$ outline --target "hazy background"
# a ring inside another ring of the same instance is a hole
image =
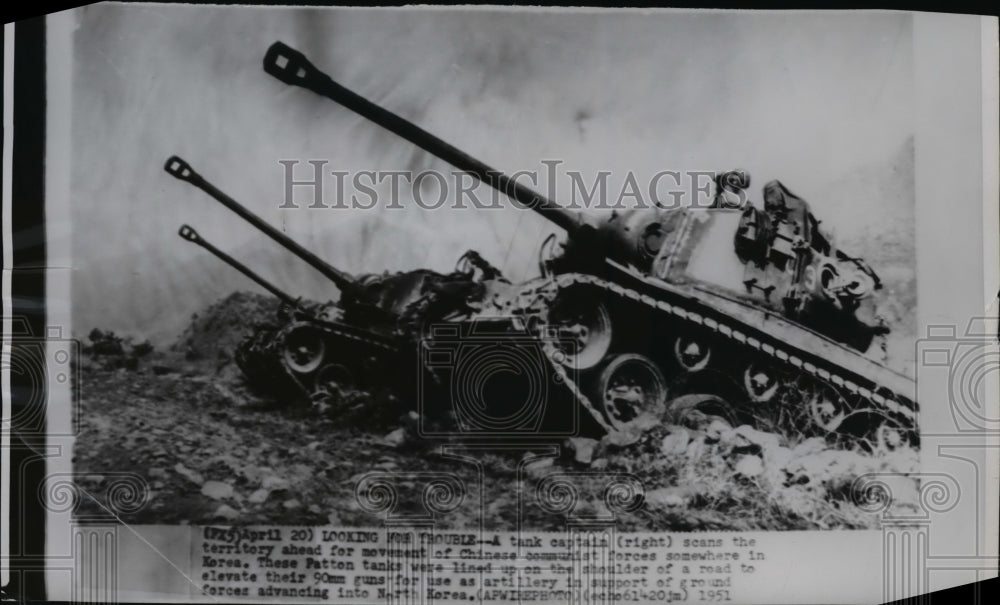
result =
[[[542,170],[541,160],[562,160],[562,170],[579,170],[590,184],[599,170],[612,171],[609,190],[614,202],[630,169],[643,187],[659,170],[721,170],[741,166],[753,175],[752,198],[759,201],[761,185],[775,177],[805,199],[846,250],[865,257],[884,279],[892,297],[894,329],[893,366],[909,369],[915,320],[914,247],[912,22],[908,14],[719,13],[582,11],[303,9],[94,5],[77,10],[72,107],[73,319],[77,335],[99,326],[166,345],[182,331],[193,312],[237,289],[257,290],[257,286],[175,233],[183,222],[293,294],[326,300],[338,294],[322,277],[195,188],[169,177],[161,168],[168,155],[179,154],[210,181],[332,263],[352,273],[427,267],[447,272],[464,249],[475,248],[515,279],[533,276],[538,243],[553,229],[533,213],[514,210],[422,210],[410,199],[398,199],[404,211],[278,210],[284,195],[282,159],[301,159],[299,178],[311,174],[307,159],[325,159],[334,170],[451,170],[447,165],[331,102],[265,75],[260,64],[270,43],[283,40],[337,80],[503,171]]]

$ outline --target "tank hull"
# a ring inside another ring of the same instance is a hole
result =
[[[628,418],[612,411],[601,374],[613,362],[625,356],[638,356],[654,366],[666,385],[665,393],[652,398],[649,411],[656,412],[656,401],[691,393],[710,393],[725,401],[727,419],[809,436],[818,435],[851,442],[865,439],[875,448],[892,432],[896,444],[918,441],[914,381],[878,361],[823,334],[790,321],[778,313],[710,288],[668,282],[609,260],[599,274],[568,273],[520,284],[482,311],[479,315],[512,313],[524,325],[535,325],[539,339],[549,339],[553,348],[561,347],[550,335],[559,334],[564,322],[557,311],[564,302],[599,308],[608,320],[598,362],[584,361],[566,351],[580,403],[609,430],[621,429],[644,410],[635,410]],[[689,344],[696,343],[702,352],[692,360],[683,358]],[[774,384],[757,389],[752,381],[763,374]]]

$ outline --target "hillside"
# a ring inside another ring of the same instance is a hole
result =
[[[465,494],[461,506],[441,520],[442,527],[463,528],[478,526],[482,510],[486,529],[560,530],[567,517],[538,500],[551,480],[569,481],[580,500],[571,515],[604,515],[614,503],[604,492],[614,482],[620,530],[791,530],[877,528],[884,507],[918,511],[917,450],[877,445],[844,449],[833,440],[733,426],[718,416],[679,413],[701,395],[674,397],[659,412],[641,417],[629,429],[605,435],[585,435],[535,447],[528,445],[475,454],[475,465],[444,454],[440,447],[461,439],[420,437],[417,413],[396,407],[389,399],[371,397],[347,415],[324,416],[291,397],[265,397],[251,390],[225,353],[254,320],[266,320],[270,299],[237,292],[197,313],[174,350],[149,352],[148,348],[86,346],[77,364],[83,380],[74,461],[80,519],[115,511],[125,523],[197,524],[224,521],[253,524],[320,524],[368,526],[380,523],[379,517],[359,504],[355,491],[368,473],[387,473],[397,484],[400,505],[408,510],[420,505],[421,479],[429,471],[450,473],[460,481]],[[119,495],[124,472],[139,488],[123,503]],[[884,473],[875,487],[864,482],[868,473]],[[120,338],[103,332],[106,342]]]

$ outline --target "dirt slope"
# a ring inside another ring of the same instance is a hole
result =
[[[196,524],[201,523],[379,525],[384,517],[360,501],[355,490],[370,472],[382,472],[399,492],[397,512],[418,512],[429,472],[452,476],[460,504],[439,519],[440,527],[472,527],[484,518],[486,528],[511,529],[517,526],[554,530],[565,528],[566,516],[598,517],[615,511],[620,529],[697,530],[856,528],[877,526],[878,515],[859,505],[853,480],[867,472],[901,472],[892,491],[899,506],[915,506],[915,481],[906,476],[917,467],[914,450],[871,454],[833,449],[821,439],[804,440],[712,422],[675,425],[665,416],[649,418],[630,434],[565,440],[557,457],[537,457],[541,449],[474,453],[465,461],[439,455],[439,443],[416,438],[413,417],[378,402],[351,421],[352,428],[290,401],[261,399],[245,387],[241,374],[224,353],[247,328],[238,318],[263,317],[271,302],[263,297],[235,293],[195,316],[175,350],[143,354],[132,364],[120,360],[133,354],[97,355],[91,345],[78,362],[82,380],[79,433],[74,456],[81,519],[112,509],[128,523]],[[135,473],[146,483],[147,492],[138,504],[123,511],[110,499],[118,473]],[[555,480],[567,482],[578,495],[571,511],[552,506],[551,490]],[[608,509],[610,485],[623,497],[617,508]],[[861,502],[884,496],[867,492]]]

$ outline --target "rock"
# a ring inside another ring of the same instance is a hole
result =
[[[660,426],[662,422],[660,418],[654,414],[648,412],[644,412],[618,430],[609,431],[601,440],[602,447],[610,446],[622,448],[633,444],[639,441],[646,432],[653,428]]]
[[[736,463],[734,469],[734,474],[746,477],[755,477],[761,474],[764,469],[764,464],[760,457],[753,455],[743,455]]]
[[[835,483],[843,485],[852,481],[857,476],[867,471],[870,464],[861,455],[851,451],[835,450],[826,450],[810,455],[792,459],[786,465],[785,470],[790,478],[789,482],[801,484],[811,487],[816,487],[825,483],[831,484]]]
[[[175,472],[181,475],[193,483],[200,485],[204,483],[203,477],[197,472],[189,469],[180,463],[178,463],[173,467]]]
[[[554,466],[554,459],[550,457],[544,458],[534,459],[526,463],[523,467],[526,473],[530,476],[537,478],[543,477],[547,474],[546,471]]]
[[[225,504],[222,504],[217,508],[213,514],[213,518],[220,518],[228,520],[234,520],[239,517],[240,513],[231,507]]]
[[[665,436],[661,442],[660,451],[664,456],[672,456],[684,453],[690,441],[690,434],[688,430],[681,427],[676,427],[671,433]]]
[[[785,447],[779,446],[768,449],[763,452],[763,460],[765,468],[764,474],[769,484],[775,487],[782,485],[785,479],[785,472],[784,470],[793,459],[793,454],[791,449]]]
[[[273,475],[269,475],[264,477],[261,483],[261,488],[268,490],[284,490],[289,488],[289,482],[284,478]]]
[[[568,438],[564,444],[572,453],[576,462],[589,465],[593,459],[595,449],[599,443],[597,440],[583,437]]]
[[[733,429],[731,443],[732,451],[739,453],[761,453],[780,446],[780,441],[778,435],[758,430],[748,425],[742,425]]]
[[[705,437],[707,442],[719,442],[728,439],[733,429],[729,424],[719,419],[716,419],[711,421],[705,431]]]
[[[274,473],[273,469],[266,467],[259,467],[251,465],[246,465],[240,469],[239,474],[252,484],[260,484],[266,476]],[[250,454],[249,458],[252,459],[253,454]]]
[[[258,489],[251,494],[248,498],[249,503],[259,504],[265,502],[270,495],[270,491],[267,489]]]
[[[775,503],[781,507],[793,513],[807,518],[811,515],[815,515],[817,508],[817,495],[809,490],[799,488],[799,486],[787,487],[779,487],[772,492]]]
[[[648,411],[645,411],[628,423],[628,427],[633,430],[637,430],[641,432],[645,432],[662,424],[663,423],[661,417]]]
[[[301,503],[296,499],[290,499],[283,502],[282,505],[285,509],[292,510],[301,507]]]
[[[602,449],[607,449],[608,447],[617,448],[623,448],[635,443],[640,439],[641,433],[625,430],[621,431],[617,430],[611,430],[601,439]]]
[[[811,437],[792,447],[792,456],[797,458],[813,454],[827,449],[827,445],[825,439],[821,437]]]
[[[608,459],[604,458],[600,458],[593,461],[590,466],[591,469],[598,470],[604,469],[609,465]]]
[[[314,504],[310,504],[307,509],[310,513],[315,514],[320,514],[321,511],[318,505]]]
[[[318,449],[322,442],[318,441],[312,441],[305,447],[310,450],[314,450]]]
[[[700,460],[706,456],[709,450],[709,446],[706,442],[707,438],[706,436],[698,436],[689,442],[685,451],[685,455],[688,460],[693,462]]]
[[[164,482],[159,480],[154,480],[151,485],[153,489],[161,490],[165,487],[165,483]]]
[[[690,489],[679,487],[665,487],[645,492],[645,501],[650,505],[654,507],[675,507],[685,505],[690,495]]]
[[[157,467],[153,467],[148,470],[147,475],[152,479],[166,479],[168,475],[167,471],[165,469]]]
[[[794,457],[793,450],[783,446],[777,445],[763,450],[763,460],[766,465],[779,470],[784,468]]]
[[[383,443],[390,447],[399,447],[405,443],[406,439],[406,432],[405,428],[401,427],[383,437]]]
[[[342,523],[336,511],[331,511],[327,516],[328,523],[333,526],[338,526]]]
[[[232,497],[233,493],[233,487],[227,483],[216,481],[207,481],[202,485],[201,492],[202,494],[216,500],[220,500]]]

